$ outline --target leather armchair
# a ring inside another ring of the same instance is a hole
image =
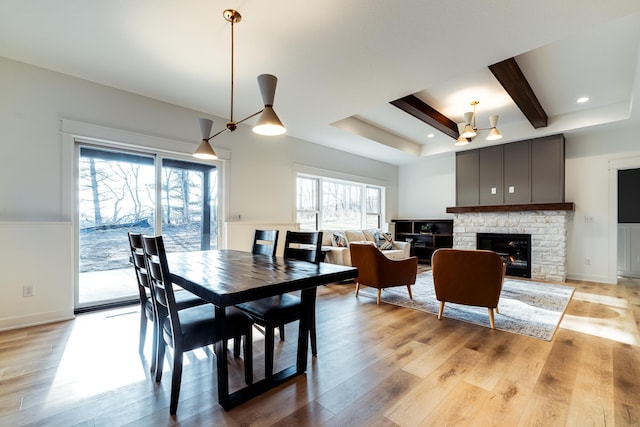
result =
[[[412,299],[412,295],[410,285],[415,284],[417,271],[418,261],[418,257],[412,257],[401,260],[393,260],[388,258],[374,245],[359,243],[351,243],[349,247],[351,254],[351,262],[353,266],[358,268],[358,277],[355,279],[356,283],[356,297],[358,296],[359,288],[362,285],[377,288],[377,304],[380,304],[381,294],[382,289],[395,286],[406,286],[409,294],[409,298]]]
[[[436,297],[440,303],[438,319],[442,318],[445,302],[450,302],[454,303],[488,308],[491,328],[494,329],[494,309],[498,313],[498,304],[505,274],[506,267],[501,258],[496,252],[485,250],[472,250],[444,248],[436,250],[433,254],[431,263]]]

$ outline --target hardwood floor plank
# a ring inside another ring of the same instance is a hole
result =
[[[397,401],[384,415],[397,424],[410,426],[422,424],[429,415],[436,412],[435,410],[462,381],[467,373],[481,358],[481,354],[476,351],[461,346],[425,378],[415,387]]]
[[[489,335],[484,334],[469,342],[466,346],[483,354],[482,359],[469,372],[465,377],[465,381],[488,391],[492,391],[508,370],[509,367],[518,356],[525,344],[527,338],[519,335],[515,336],[506,332],[498,331],[494,331]]]
[[[608,340],[591,340],[576,357],[577,373],[567,420],[568,425],[615,425],[614,410],[613,353],[613,342]],[[585,306],[577,301],[571,312],[575,314],[578,310],[584,311],[585,322],[593,323],[610,315],[610,311],[600,304],[589,304]]]
[[[640,425],[640,358],[638,355],[638,347],[634,347],[627,344],[613,343],[613,366],[614,388],[615,416],[616,425]]]
[[[346,381],[342,381],[332,388],[318,397],[316,401],[334,413],[339,413],[371,391],[378,387],[385,387],[389,380],[389,375],[394,374],[407,363],[415,359],[424,349],[424,344],[416,342],[411,342],[385,354],[380,354],[371,358],[372,363],[355,375],[350,376]],[[336,371],[336,376],[341,378],[340,371]]]
[[[557,335],[549,356],[539,376],[538,380],[521,419],[535,425],[565,425],[569,410],[573,389],[578,371],[579,355],[588,341],[586,337],[572,331],[561,331]]]
[[[478,410],[477,402],[484,399],[488,393],[487,391],[474,385],[463,382],[452,390],[431,413],[431,415],[424,418],[419,426],[453,426],[476,425],[476,413]]]
[[[378,385],[365,394],[325,423],[322,425],[328,427],[341,427],[345,426],[356,427],[381,426],[390,426],[401,425],[395,423],[386,417],[385,412],[400,397],[407,394],[411,390],[421,381],[418,378],[401,370],[390,373],[385,382]]]
[[[519,424],[523,410],[531,397],[547,358],[552,348],[552,343],[529,338],[525,338],[524,346],[513,354],[516,356],[490,394],[485,395],[484,399],[478,402],[474,419],[477,425],[487,426],[492,425],[502,425],[515,426]]]

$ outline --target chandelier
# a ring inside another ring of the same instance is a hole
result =
[[[477,132],[480,131],[489,130],[489,133],[486,138],[487,141],[493,141],[502,138],[502,136],[496,128],[499,116],[497,115],[493,115],[489,117],[490,127],[488,128],[477,128],[476,123],[476,106],[480,103],[477,100],[470,103],[474,110],[464,113],[465,123],[458,123],[459,136],[455,143],[456,146],[460,146],[468,144],[471,140],[477,136]]]
[[[209,141],[219,135],[227,131],[231,132],[235,131],[238,125],[255,116],[261,114],[253,128],[253,132],[263,135],[280,135],[287,131],[273,109],[273,103],[276,89],[277,79],[274,75],[266,74],[262,74],[257,77],[259,87],[264,105],[264,108],[238,121],[234,121],[234,25],[241,21],[241,16],[238,11],[231,9],[227,9],[223,12],[223,16],[231,25],[231,83],[230,116],[225,128],[211,135],[213,124],[213,120],[202,118],[199,120],[202,136],[202,141],[192,156],[203,159],[217,159],[217,155],[214,150]]]

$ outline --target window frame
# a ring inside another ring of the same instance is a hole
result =
[[[316,230],[320,230],[325,229],[324,223],[323,204],[323,186],[325,182],[340,183],[347,185],[361,187],[360,229],[372,228],[367,225],[367,218],[371,215],[376,215],[378,224],[375,228],[382,229],[385,221],[385,203],[386,183],[373,183],[363,178],[346,176],[336,177],[336,174],[297,170],[295,173],[295,195],[294,218],[297,223],[300,213],[316,213]],[[310,179],[315,180],[317,186],[316,191],[317,196],[316,205],[317,209],[313,211],[298,209],[298,178]],[[378,191],[378,196],[377,211],[369,211],[368,192],[369,189],[374,189]]]

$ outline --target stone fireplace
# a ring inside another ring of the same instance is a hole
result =
[[[573,215],[573,203],[559,203],[559,204],[462,207],[447,208],[447,213],[454,213],[453,240],[453,248],[477,249],[477,233],[526,234],[531,235],[531,278],[536,280],[565,282],[566,276],[568,219]]]

